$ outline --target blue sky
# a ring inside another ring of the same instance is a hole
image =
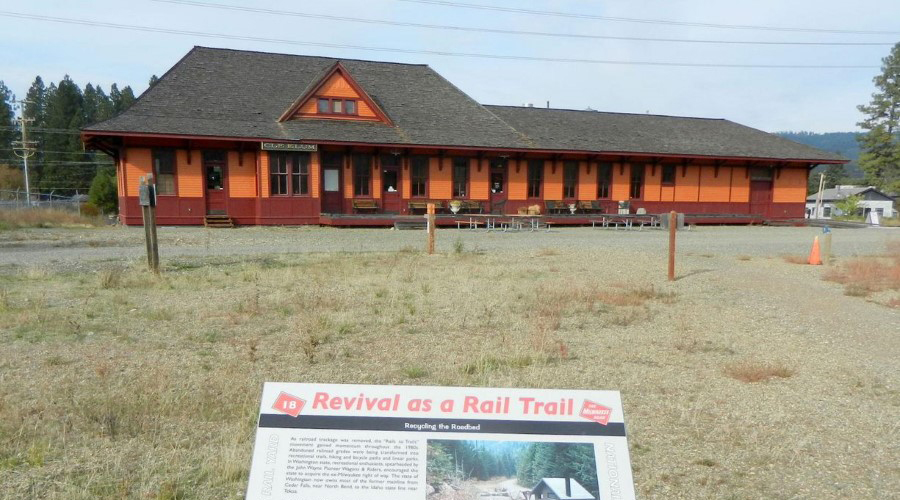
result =
[[[767,130],[854,131],[861,116],[855,106],[867,102],[874,89],[871,81],[891,46],[807,46],[713,45],[541,37],[462,32],[320,20],[260,13],[238,12],[145,0],[28,0],[2,0],[0,11],[172,29],[349,45],[558,58],[727,64],[826,65],[863,65],[864,69],[794,69],[662,67],[488,59],[331,48],[131,31],[2,17],[0,77],[20,97],[36,75],[53,82],[68,74],[81,85],[98,82],[108,91],[110,83],[129,84],[140,94],[152,74],[161,75],[194,45],[428,64],[481,103],[545,106],[548,99],[552,107],[724,118]],[[459,8],[391,0],[331,0],[324,2],[265,0],[196,0],[208,2],[329,15],[518,30],[618,36],[693,39],[812,42],[880,42],[890,44],[900,41],[900,34],[864,35],[692,27],[542,16]],[[747,0],[720,2],[694,0],[534,1],[458,0],[462,2],[620,17],[722,24],[900,32],[900,2],[889,0]]]

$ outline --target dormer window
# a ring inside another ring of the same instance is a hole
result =
[[[333,98],[326,98],[320,97],[318,100],[318,114],[339,115],[357,115],[357,105],[356,100],[351,99]]]

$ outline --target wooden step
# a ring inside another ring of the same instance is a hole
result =
[[[225,215],[217,215],[211,214],[205,216],[204,224],[206,227],[217,228],[233,228],[234,224],[232,220],[229,216]]]

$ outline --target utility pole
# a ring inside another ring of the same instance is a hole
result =
[[[29,208],[31,205],[28,159],[35,154],[35,148],[36,142],[28,140],[27,131],[27,125],[35,120],[31,119],[25,117],[25,105],[30,103],[30,101],[24,100],[17,101],[21,106],[22,115],[18,119],[21,125],[22,140],[15,143],[19,145],[14,147],[14,154],[23,159],[24,165],[24,177],[26,193],[26,204]]]

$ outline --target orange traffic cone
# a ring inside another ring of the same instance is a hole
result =
[[[818,236],[816,236],[813,244],[811,252],[808,259],[808,265],[822,265],[823,263],[820,256],[820,249]]]

